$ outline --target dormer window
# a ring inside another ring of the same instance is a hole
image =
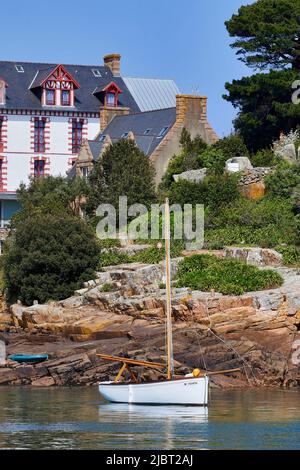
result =
[[[79,85],[68,72],[63,65],[58,65],[55,69],[49,68],[38,71],[31,84],[29,89],[35,90],[42,87],[42,104],[45,106],[61,106],[65,107],[70,106],[74,106],[75,100],[74,91],[79,88]]]
[[[94,91],[93,93],[94,95],[98,95],[104,106],[109,107],[117,107],[118,105],[118,97],[121,92],[122,94],[122,90],[113,82],[108,83],[110,84],[101,87],[97,87]]]

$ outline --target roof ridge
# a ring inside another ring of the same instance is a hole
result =
[[[156,109],[145,111],[143,111],[131,113],[120,115],[115,115],[113,119],[121,117],[125,117],[134,115],[149,114],[147,113],[157,112],[174,109],[175,110],[176,110],[176,106],[172,106],[174,107],[170,107],[164,108]],[[109,122],[108,126],[110,124]],[[112,122],[111,120],[110,122]]]
[[[37,64],[49,66],[56,65],[75,66],[90,67],[97,68],[97,67],[110,68],[105,65],[86,64],[76,64],[72,63],[56,62],[47,62],[33,61],[29,61],[19,60],[21,61],[13,60],[0,60],[0,64],[3,63],[22,64],[31,64],[39,65]]]

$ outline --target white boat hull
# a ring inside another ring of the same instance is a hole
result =
[[[99,383],[99,390],[102,396],[108,401],[118,403],[146,404],[159,405],[167,404],[182,405],[208,405],[209,380],[208,376],[197,378],[185,378],[161,382],[143,383],[137,384],[133,383],[121,384],[123,383],[105,382]]]

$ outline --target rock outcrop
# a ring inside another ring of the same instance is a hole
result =
[[[160,285],[164,278],[164,268],[162,263],[158,265],[125,265],[107,268],[72,297],[60,302],[25,307],[18,304],[11,307],[10,314],[6,313],[2,325],[2,335],[7,343],[7,353],[47,353],[50,359],[44,363],[33,366],[23,366],[8,360],[5,366],[0,367],[0,384],[25,384],[39,387],[57,385],[92,385],[101,380],[113,379],[120,365],[106,362],[98,358],[97,353],[103,353],[119,355],[126,354],[134,358],[162,362],[165,358],[165,292]],[[228,296],[212,292],[203,292],[173,288],[173,315],[174,347],[177,373],[185,374],[195,367],[211,370],[220,370],[240,367],[241,371],[225,377],[216,376],[212,382],[217,386],[300,386],[300,371],[298,361],[298,346],[300,339],[300,276],[296,269],[277,268],[286,281],[280,289],[249,293],[242,296]],[[134,371],[144,378],[157,378],[162,371],[140,371]],[[172,262],[172,271],[176,272],[178,259]],[[103,286],[108,284],[112,287],[110,291],[103,290]]]

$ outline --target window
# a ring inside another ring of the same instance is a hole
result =
[[[167,131],[168,131],[169,127],[164,127],[160,132],[158,135],[158,138],[160,138],[166,135]]]
[[[43,152],[45,152],[45,120],[37,118],[36,118],[34,122],[34,152],[38,153]]]
[[[24,70],[23,66],[19,65],[15,65],[15,67],[18,73],[24,73]]]
[[[146,129],[144,133],[144,135],[149,135],[152,129]]]
[[[100,70],[96,69],[92,69],[92,72],[95,77],[101,77],[101,73]]]
[[[88,178],[89,174],[89,168],[87,167],[82,167],[81,170],[82,176],[86,179]]]
[[[41,160],[43,159],[39,160],[35,160],[34,163],[34,177],[43,177],[45,174],[45,160]]]
[[[72,123],[72,153],[75,154],[79,153],[80,148],[82,143],[82,138],[83,122],[82,120],[76,121],[78,120],[73,120]]]
[[[106,105],[109,106],[113,106],[111,107],[115,106],[115,93],[111,92],[107,92],[109,93],[106,93]]]
[[[46,93],[46,105],[54,105],[56,104],[55,95],[55,90],[48,90],[47,88]]]
[[[62,90],[61,93],[61,105],[64,106],[70,106],[71,102],[70,101],[70,91],[68,90]]]
[[[127,137],[129,134],[129,132],[124,132],[121,136],[121,138],[127,138]]]

